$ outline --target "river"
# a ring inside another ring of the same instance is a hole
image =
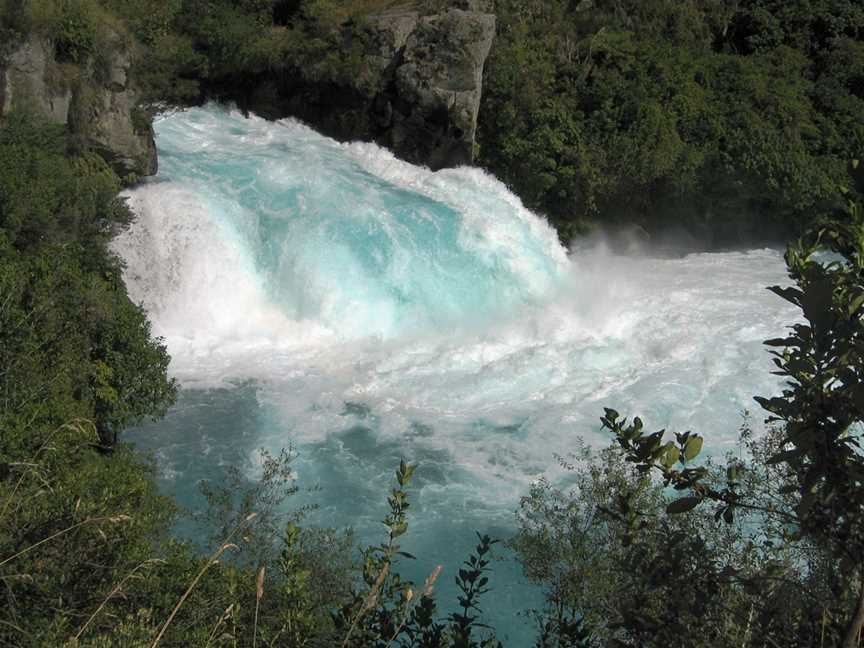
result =
[[[638,250],[622,256],[597,241],[564,249],[548,224],[530,212],[500,181],[478,169],[464,168],[435,172],[404,163],[374,144],[339,144],[294,121],[273,122],[210,106],[159,117],[156,126],[161,171],[157,177],[127,194],[138,219],[113,245],[126,262],[125,278],[132,299],[142,303],[172,356],[170,371],[183,386],[179,401],[163,421],[141,425],[125,437],[156,456],[162,487],[190,507],[198,506],[197,482],[218,478],[226,465],[236,465],[253,479],[261,465],[257,449],[294,448],[298,492],[289,505],[316,504],[306,523],[354,528],[362,541],[380,541],[387,493],[400,457],[417,463],[405,549],[418,557],[403,568],[419,582],[437,564],[445,565],[438,592],[443,607],[454,601],[453,575],[476,541],[474,530],[504,538],[512,533],[518,500],[541,475],[567,484],[554,456],[567,454],[579,440],[598,447],[610,442],[598,424],[605,405],[643,418],[650,427],[697,430],[715,455],[734,447],[743,408],[755,408],[752,397],[778,391],[762,341],[781,334],[796,313],[764,286],[787,282],[780,250],[762,249],[671,257]],[[541,602],[538,592],[523,582],[518,567],[502,549],[490,583],[488,620],[508,647],[530,645],[531,627],[518,613]]]

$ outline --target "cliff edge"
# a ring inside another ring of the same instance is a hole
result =
[[[443,12],[426,15],[414,10],[394,10],[366,16],[361,24],[347,25],[342,32],[343,44],[346,49],[360,45],[361,61],[354,75],[329,75],[302,69],[278,79],[260,78],[242,102],[244,108],[272,119],[294,116],[337,139],[374,141],[390,149],[400,158],[435,169],[468,164],[473,160],[475,135],[482,88],[483,69],[495,36],[495,15],[489,12],[490,4],[476,1],[459,3]]]
[[[7,54],[0,58],[0,120],[15,109],[35,112],[53,123],[64,125],[83,146],[99,153],[111,166],[122,180],[132,181],[136,178],[155,174],[157,169],[157,157],[151,120],[138,109],[138,95],[128,80],[132,56],[129,48],[119,36],[111,42],[111,47],[97,61],[82,65],[61,58],[50,38],[34,33],[22,41],[7,45]]]

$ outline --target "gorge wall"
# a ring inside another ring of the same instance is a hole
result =
[[[435,169],[472,163],[482,87],[483,68],[495,35],[495,16],[490,12],[492,3],[464,0],[439,13],[424,15],[419,11],[400,9],[367,16],[361,25],[347,25],[342,34],[346,49],[360,41],[363,54],[355,76],[313,78],[300,68],[294,74],[258,78],[240,101],[244,108],[269,118],[297,117],[324,133],[337,139],[374,141],[390,149],[400,158]],[[236,98],[236,88],[222,88],[222,96]]]
[[[112,167],[121,179],[131,181],[136,178],[156,174],[157,158],[151,121],[138,107],[139,96],[130,81],[131,50],[119,36],[111,43],[111,50],[102,52],[96,64],[80,65],[61,59],[50,39],[34,33],[19,43],[6,43],[7,53],[0,60],[0,120],[15,109],[38,113],[51,122],[65,126],[82,145],[99,153]]]
[[[294,66],[256,75],[245,75],[218,82],[203,82],[199,102],[214,98],[231,102],[270,119],[296,117],[325,134],[341,140],[374,141],[392,150],[400,158],[435,169],[472,163],[484,67],[495,33],[495,18],[491,0],[448,0],[432,10],[408,5],[368,15],[342,25],[339,45],[352,52],[352,66]],[[157,173],[157,158],[150,113],[139,106],[142,94],[136,85],[134,59],[148,56],[127,37],[112,36],[84,62],[69,59],[52,39],[34,31],[16,42],[0,43],[0,120],[16,108],[37,113],[54,123],[64,125],[81,145],[99,153],[126,182]],[[323,57],[340,54],[331,45]]]

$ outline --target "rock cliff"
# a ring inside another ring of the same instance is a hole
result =
[[[100,71],[57,60],[53,45],[48,38],[34,34],[27,39],[8,48],[8,53],[0,59],[0,119],[15,108],[37,112],[52,122],[64,125],[82,144],[103,156],[121,178],[128,179],[155,174],[157,166],[156,150],[150,120],[137,114],[138,95],[129,83],[130,53],[119,37],[104,58],[107,62]]]
[[[344,140],[358,139],[375,141],[389,148],[400,158],[436,169],[470,163],[473,158],[474,141],[481,95],[483,68],[495,35],[495,16],[489,12],[490,3],[479,0],[462,0],[445,11],[428,15],[409,10],[396,10],[366,17],[363,24],[349,26],[344,33],[346,49],[357,39],[362,41],[363,55],[359,73],[351,78],[311,78],[302,70],[280,79],[260,79],[243,101],[244,107],[269,118],[298,117],[328,135]]]
[[[319,61],[292,70],[226,80],[222,86],[204,87],[201,99],[217,98],[237,102],[242,107],[272,119],[294,116],[336,139],[375,141],[405,160],[435,169],[472,163],[481,93],[483,70],[496,30],[491,0],[440,0],[437,10],[431,0],[422,9],[395,9],[371,15],[345,25],[338,34],[345,52],[351,52],[351,64],[330,67]],[[157,161],[151,119],[138,108],[139,95],[129,77],[133,57],[128,41],[109,34],[107,46],[85,64],[62,60],[49,38],[33,33],[20,42],[5,46],[0,54],[0,120],[15,107],[40,113],[52,122],[65,125],[78,142],[102,155],[122,178],[130,180],[156,173]],[[324,54],[325,59],[340,49],[338,44]]]

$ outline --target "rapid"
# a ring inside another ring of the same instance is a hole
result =
[[[143,304],[173,358],[170,370],[183,387],[178,403],[163,421],[141,425],[126,438],[156,455],[162,488],[194,507],[198,483],[235,464],[253,478],[260,467],[257,449],[294,448],[298,455],[293,465],[300,491],[288,505],[316,504],[306,523],[354,528],[363,542],[382,539],[387,492],[400,457],[417,463],[405,549],[418,557],[404,569],[419,582],[437,564],[444,564],[439,602],[453,603],[452,576],[475,543],[474,530],[505,538],[514,531],[514,511],[533,481],[543,476],[567,485],[556,460],[583,442],[599,447],[610,442],[598,423],[605,406],[642,417],[649,427],[697,430],[715,455],[734,447],[743,409],[756,409],[751,396],[775,394],[779,385],[761,341],[782,334],[796,312],[764,287],[786,281],[781,251],[766,249],[669,257],[638,253],[622,256],[598,244],[563,249],[550,225],[529,211],[499,180],[473,167],[434,172],[402,162],[374,144],[339,144],[292,120],[270,122],[212,106],[161,116],[156,123],[160,175],[126,194],[138,219],[112,245],[126,263],[125,278],[132,299]],[[486,621],[497,627],[506,646],[529,645],[529,621],[513,615],[541,602],[504,550],[491,578]]]

